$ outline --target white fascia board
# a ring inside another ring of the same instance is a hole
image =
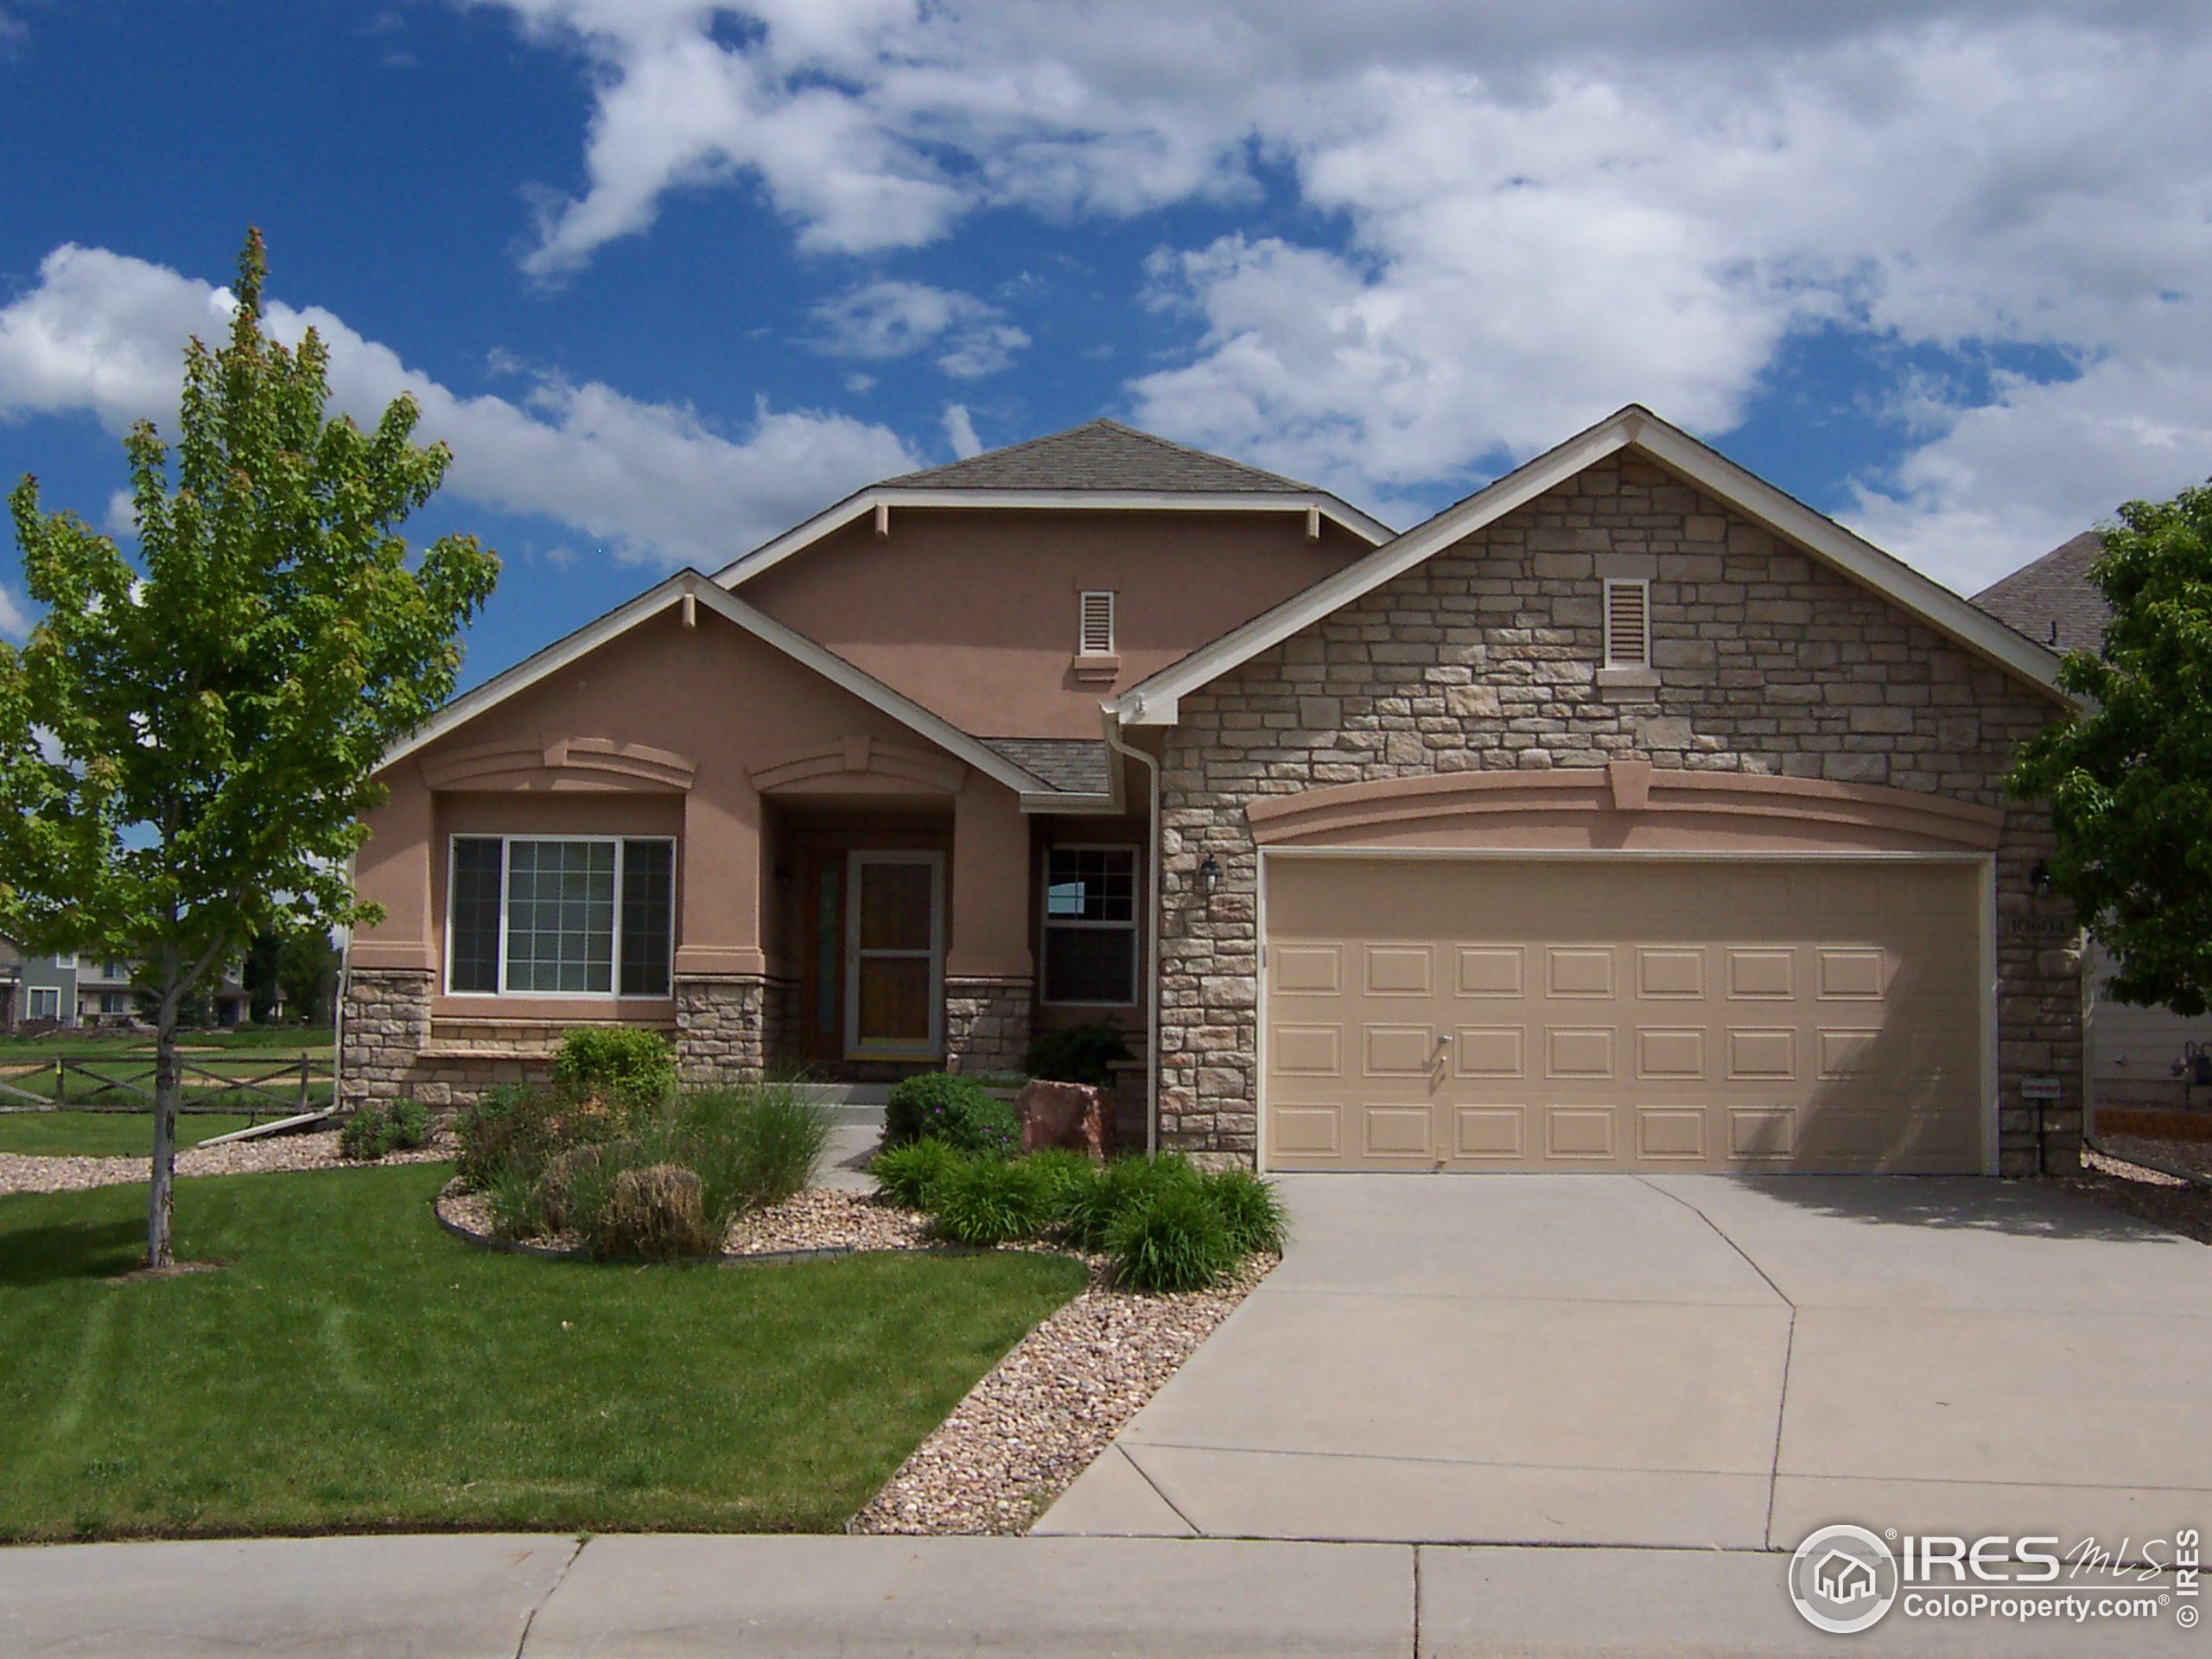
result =
[[[733,588],[880,508],[1304,513],[1313,511],[1371,545],[1380,545],[1395,535],[1389,527],[1332,495],[1319,492],[1289,493],[1048,490],[962,490],[874,486],[852,496],[721,568],[713,576],[715,582]]]
[[[842,658],[722,589],[696,570],[683,570],[449,704],[418,730],[387,752],[380,766],[392,765],[690,595],[712,610],[1021,797],[1037,795],[1041,780]]]
[[[1115,705],[1125,725],[1173,725],[1178,718],[1179,698],[1554,487],[1606,456],[1631,447],[1855,580],[1967,649],[2065,702],[2072,700],[2057,684],[2058,656],[2020,635],[1964,599],[1734,463],[1638,405],[1630,405],[1357,562],[1121,694]]]

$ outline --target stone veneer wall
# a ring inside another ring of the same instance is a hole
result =
[[[346,972],[341,1014],[342,1042],[338,1067],[340,1105],[352,1107],[366,1101],[397,1099],[413,1081],[418,1053],[429,1042],[432,976],[428,971],[353,969]]]
[[[714,1084],[741,1081],[761,1077],[766,1062],[770,982],[760,976],[678,978],[676,982],[677,1022],[674,1046],[679,1078],[687,1083]]]
[[[1034,982],[1026,979],[947,979],[944,983],[944,1043],[948,1068],[970,1073],[1015,1071],[1019,1068],[1031,1036]]]
[[[1243,809],[1250,798],[1359,781],[1463,769],[1590,766],[1637,754],[1662,766],[1817,777],[1923,791],[2006,810],[1998,867],[2001,1171],[2018,1175],[2065,1164],[2080,1143],[2082,1057],[2078,962],[2065,907],[2033,893],[2029,874],[2053,849],[2047,812],[2005,800],[2002,783],[2018,745],[2054,712],[2048,700],[1649,462],[1615,456],[1184,698],[1164,752],[1160,1100],[1162,1145],[1245,1161],[1256,1154],[1257,860]],[[1603,576],[1649,576],[1656,687],[1600,687]],[[2064,1098],[2037,1106],[2020,1097],[2026,1074],[2061,1077]],[[1224,874],[1211,902],[1200,899],[1196,871],[1211,853]]]

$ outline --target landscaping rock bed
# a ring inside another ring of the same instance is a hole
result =
[[[330,1130],[189,1148],[176,1154],[175,1169],[178,1177],[367,1166],[341,1157],[337,1130]],[[76,1191],[106,1185],[146,1182],[150,1177],[151,1158],[46,1156],[0,1154],[0,1193]],[[380,1163],[390,1165],[440,1161],[454,1156],[452,1143],[441,1134],[423,1149],[390,1154]]]
[[[1106,1282],[1103,1260],[1091,1260],[1091,1283],[1076,1299],[1035,1329],[988,1373],[847,1527],[851,1533],[912,1535],[1024,1533],[1277,1263],[1279,1256],[1251,1256],[1228,1281],[1211,1289],[1172,1295],[1144,1295],[1116,1289]]]
[[[2084,1149],[2080,1172],[2045,1177],[2055,1186],[2205,1243],[2212,1243],[2212,1189],[2191,1185],[2171,1174],[2126,1161],[2124,1158]],[[2167,1160],[2175,1142],[2151,1142],[2137,1150]],[[2111,1137],[2107,1142],[2116,1154],[2126,1147],[2122,1137]]]

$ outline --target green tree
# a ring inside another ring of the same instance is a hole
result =
[[[2058,847],[2050,868],[2055,887],[2073,903],[2084,925],[2118,960],[2111,993],[2128,1004],[2167,1006],[2188,1018],[2202,1014],[2212,1000],[2212,485],[2185,490],[2171,502],[2129,502],[2103,532],[2103,550],[2088,575],[2113,607],[2101,655],[2071,652],[2060,669],[2061,684],[2088,702],[2085,710],[2049,728],[2024,747],[2010,782],[2017,797],[2051,802]]]
[[[296,935],[283,941],[278,958],[276,973],[288,1017],[308,1025],[318,1025],[328,1017],[339,976],[340,955],[326,933]]]
[[[125,439],[140,555],[134,563],[75,515],[42,512],[35,479],[27,476],[9,498],[29,594],[48,609],[20,653],[0,645],[0,931],[30,945],[142,960],[157,1031],[149,1264],[169,1264],[179,1015],[192,994],[265,928],[290,936],[375,918],[353,896],[346,873],[365,835],[359,815],[383,798],[370,777],[390,743],[420,724],[453,690],[461,656],[457,634],[489,598],[499,561],[469,537],[442,537],[414,560],[397,528],[440,486],[450,452],[412,442],[417,409],[403,396],[369,431],[326,416],[327,348],[311,330],[293,350],[267,338],[260,325],[264,251],[256,231],[241,253],[229,342],[212,353],[196,338],[187,346],[175,454],[143,422]]]
[[[249,996],[249,1018],[256,1024],[268,1023],[274,1017],[280,996],[279,969],[284,940],[271,929],[258,930],[249,945],[241,967],[240,980]]]

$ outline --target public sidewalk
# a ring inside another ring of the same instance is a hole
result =
[[[907,1539],[886,1538],[475,1535],[69,1546],[0,1550],[0,1653],[10,1659],[1386,1659],[1495,1655],[1709,1659],[1711,1656],[2069,1655],[2069,1659],[2202,1653],[2205,1637],[2173,1622],[2018,1626],[1890,1618],[1866,1635],[1824,1637],[1798,1619],[1783,1591],[1784,1555],[1757,1551],[1497,1548],[1113,1538]]]

